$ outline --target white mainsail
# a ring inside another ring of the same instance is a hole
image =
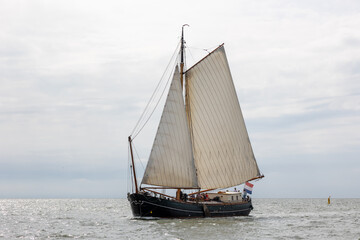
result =
[[[177,67],[176,67],[165,105],[154,142],[147,166],[142,180],[142,184],[146,184],[179,188],[198,188],[195,168],[194,163],[189,129],[186,116],[179,71]]]
[[[198,185],[203,189],[212,189],[229,187],[241,184],[250,179],[260,176],[260,174],[252,149],[238,100],[225,53],[224,47],[220,46],[205,58],[189,69],[186,73],[186,78],[188,85],[187,101],[188,103],[187,109],[191,130],[195,164],[197,171]]]
[[[192,188],[211,189],[224,188],[239,185],[249,180],[261,176],[254,156],[240,107],[223,46],[220,46],[186,72],[186,114],[180,80],[180,76],[177,66],[175,71],[148,163],[143,177],[142,184],[146,184],[176,188]]]

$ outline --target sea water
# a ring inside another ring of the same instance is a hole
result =
[[[254,209],[248,217],[207,218],[193,219],[157,219],[142,220],[133,218],[128,201],[124,199],[8,199],[0,200],[0,239],[154,239],[287,239],[360,239],[360,199],[332,199],[331,204],[325,199],[253,199]]]

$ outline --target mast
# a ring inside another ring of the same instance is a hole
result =
[[[184,28],[185,26],[189,26],[188,24],[184,24],[182,27],[181,45],[180,58],[180,76],[181,86],[183,89],[183,82],[184,66],[184,49],[185,51],[184,46],[185,43],[184,38]]]
[[[189,26],[188,24],[184,24],[182,27],[181,45],[180,56],[180,75],[181,89],[183,89],[183,84],[184,66],[184,42],[185,44],[184,37],[184,28],[185,26]],[[180,201],[181,189],[177,189],[176,196],[176,200]]]
[[[135,192],[138,193],[138,188],[136,175],[135,168],[133,153],[132,146],[132,140],[130,135],[128,138],[130,149],[132,163],[132,167],[134,179],[135,187]]]

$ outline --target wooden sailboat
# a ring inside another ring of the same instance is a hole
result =
[[[263,177],[260,173],[250,142],[231,75],[223,44],[218,47],[197,63],[185,71],[184,66],[184,40],[182,31],[179,67],[175,66],[174,73],[151,152],[140,186],[138,186],[133,156],[132,137],[128,137],[129,141],[135,190],[133,193],[128,193],[128,197],[134,217],[164,217],[168,218],[189,217],[206,217],[247,216],[253,208],[250,198],[243,199],[240,192],[222,192],[218,190],[239,185]],[[160,193],[158,189],[176,189],[176,197]],[[200,199],[201,193],[207,193],[207,199]],[[182,194],[184,190],[194,190],[190,193]]]

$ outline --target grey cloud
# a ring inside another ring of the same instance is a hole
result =
[[[0,196],[44,197],[65,196],[79,197],[100,196],[126,196],[127,139],[164,70],[177,44],[181,24],[178,19],[184,19],[192,26],[186,30],[187,45],[206,48],[224,41],[243,112],[260,167],[267,177],[258,183],[257,191],[263,197],[274,197],[273,187],[286,182],[282,196],[321,196],[332,191],[334,175],[346,178],[349,168],[338,164],[343,160],[356,172],[360,168],[356,158],[359,153],[359,78],[359,29],[358,1],[349,1],[345,4],[335,1],[325,2],[303,1],[299,2],[277,1],[258,2],[230,1],[223,5],[214,1],[184,2],[192,7],[185,13],[173,12],[174,6],[172,2],[130,2],[112,1],[100,4],[95,1],[79,1],[69,4],[55,0],[50,4],[39,1],[22,1],[16,2],[1,2],[0,15],[0,142]],[[140,157],[146,162],[161,112],[159,108],[147,126],[135,141]],[[322,186],[322,192],[303,186],[310,183]],[[353,196],[359,186],[350,182],[353,191],[340,196]],[[299,191],[308,191],[306,195],[292,189],[299,186]],[[312,176],[310,180],[303,178],[307,173]]]

